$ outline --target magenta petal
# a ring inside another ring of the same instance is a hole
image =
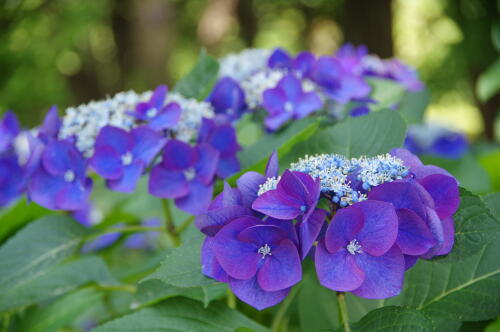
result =
[[[417,263],[419,257],[418,256],[404,255],[405,265],[405,271],[406,271],[412,267]]]
[[[341,248],[346,246],[351,240],[355,239],[356,236],[363,227],[364,223],[364,217],[362,212],[353,206],[338,210],[327,229],[325,237],[325,245],[330,253],[335,253]]]
[[[277,190],[270,190],[261,195],[253,202],[252,207],[255,210],[277,219],[290,220],[294,219],[299,216],[301,212],[300,207],[303,205],[299,202],[288,196],[280,194]]]
[[[258,248],[254,245],[246,242],[242,242],[237,239],[237,235],[246,228],[254,226],[256,222],[256,218],[250,217],[242,217],[233,221],[221,229],[215,236],[212,248],[216,258],[221,265],[224,271],[234,278],[239,279],[248,279],[255,275],[257,271],[257,266],[262,257],[258,253]]]
[[[279,182],[278,181],[277,189],[280,194],[290,196],[299,202],[303,203],[305,205],[308,200],[309,196],[309,191],[305,184],[301,180],[295,173],[288,170],[285,170]],[[314,182],[310,176],[306,175],[308,177],[312,180],[307,182],[314,184]]]
[[[320,232],[325,222],[326,211],[321,209],[315,209],[309,219],[305,222],[300,222],[299,227],[300,246],[300,250],[301,258],[303,259],[306,257],[314,243],[317,239]]]
[[[175,199],[175,203],[178,208],[190,214],[194,215],[198,215],[205,212],[207,210],[212,198],[213,190],[213,184],[207,185],[195,179],[189,183],[189,191],[188,195]]]
[[[266,177],[270,178],[271,177],[277,177],[279,173],[279,164],[278,155],[276,150],[273,150],[273,151],[268,160],[266,166],[265,171]]]
[[[222,268],[218,262],[213,252],[212,245],[213,247],[214,237],[206,237],[202,245],[201,252],[201,265],[202,273],[208,277],[212,278],[220,282],[229,282],[230,278],[227,274]]]
[[[360,232],[357,234],[356,238],[362,246],[362,250],[374,256],[379,256],[385,253],[392,247],[396,240],[398,232],[398,219],[394,207],[389,203],[377,201],[366,200],[355,204],[354,206],[359,210],[363,212],[364,218],[364,225]]]
[[[442,222],[437,214],[433,209],[427,208],[427,217],[426,221],[429,228],[437,244],[433,247],[426,253],[420,256],[423,258],[429,259],[435,256],[443,244],[444,242],[444,227]]]
[[[435,203],[435,209],[439,217],[442,219],[452,216],[457,210],[460,203],[459,191],[458,190],[458,185],[455,179],[451,177],[439,174],[434,174],[426,177],[419,181],[422,186],[428,191]]]
[[[361,297],[371,299],[381,299],[391,297],[399,294],[402,288],[405,268],[405,260],[399,248],[395,246],[381,256],[376,257],[368,254],[363,254],[355,255],[356,262],[365,273],[365,278],[360,287],[352,291],[352,293]]]
[[[289,293],[290,289],[287,289],[271,292],[264,291],[259,285],[257,281],[257,277],[255,275],[253,278],[246,280],[239,280],[233,279],[228,283],[233,293],[242,301],[250,305],[259,310],[262,310],[268,307],[274,306],[282,301]]]
[[[288,239],[284,239],[277,248],[273,249],[258,272],[257,276],[258,282],[262,289],[266,291],[276,291],[285,289],[294,285],[302,279],[302,272],[301,261],[296,247],[293,242]]]
[[[247,228],[237,235],[238,240],[243,242],[252,243],[259,247],[266,245],[278,246],[283,239],[286,239],[287,234],[286,231],[277,226],[273,225],[256,225]]]
[[[196,217],[195,222],[196,225],[201,231],[209,236],[214,236],[220,229],[231,221],[239,217],[244,216],[252,216],[252,211],[248,208],[240,206],[230,206],[228,207],[223,207],[218,209],[206,211],[206,212]]]
[[[399,221],[399,229],[396,243],[404,254],[417,256],[423,254],[436,244],[432,234],[424,221],[414,211],[407,209],[399,209],[397,213]]]
[[[189,191],[189,186],[187,182],[183,173],[178,171],[170,171],[166,169],[161,165],[156,165],[152,170],[150,174],[149,183],[149,193],[155,196],[163,198],[177,198],[182,197],[187,195]]]
[[[382,201],[392,203],[395,209],[407,208],[412,210],[418,214],[422,218],[426,217],[425,205],[417,188],[413,183],[405,182],[387,182],[373,188],[368,194],[368,199],[373,200]]]
[[[90,164],[95,171],[101,176],[106,179],[117,179],[121,177],[123,173],[123,165],[120,157],[115,150],[110,147],[104,146],[97,149],[90,160]]]
[[[245,173],[236,181],[238,189],[241,191],[244,206],[250,206],[255,200],[258,196],[257,194],[259,189],[259,185],[263,184],[267,180],[263,175],[256,172],[251,171]]]
[[[144,169],[144,163],[141,161],[137,161],[123,168],[123,174],[121,178],[114,180],[108,180],[107,184],[109,188],[115,191],[127,193],[131,193],[135,190],[137,182],[141,176]]]
[[[337,291],[352,291],[360,286],[365,278],[365,274],[362,269],[358,266],[353,256],[346,249],[341,249],[335,253],[330,253],[326,248],[322,240],[320,241],[315,252],[315,263],[316,271],[320,284],[330,289]]]

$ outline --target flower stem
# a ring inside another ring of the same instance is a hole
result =
[[[112,227],[108,228],[88,235],[85,239],[85,241],[93,240],[94,239],[100,236],[111,233],[127,233],[136,232],[157,231],[161,231],[164,229],[161,227],[154,227],[140,226],[132,225],[134,226]]]
[[[351,332],[351,330],[349,324],[349,320],[346,302],[345,301],[345,296],[343,292],[337,292],[337,301],[339,310],[339,314],[341,322],[342,323],[344,328],[344,332]]]
[[[165,216],[165,223],[167,235],[169,235],[173,243],[176,247],[180,245],[180,241],[173,219],[170,207],[169,201],[165,199],[161,199]]]
[[[194,216],[190,216],[181,223],[181,224],[177,229],[177,233],[180,234],[184,232],[194,220],[195,218]]]
[[[271,330],[274,332],[280,331],[280,328],[285,317],[285,315],[288,309],[293,301],[294,298],[298,292],[298,287],[293,287],[290,293],[286,299],[284,300],[279,309],[272,323]]]
[[[228,288],[227,291],[227,303],[228,307],[232,309],[236,309],[236,300],[235,296],[231,290],[231,289]]]

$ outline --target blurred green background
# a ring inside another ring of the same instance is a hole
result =
[[[162,83],[172,84],[192,67],[202,47],[217,57],[249,47],[271,48],[281,46],[293,52],[305,49],[321,54],[331,53],[344,43],[366,44],[372,52],[384,57],[396,56],[416,67],[432,93],[432,101],[425,118],[465,132],[472,138],[486,138],[491,141],[499,136],[500,78],[500,1],[488,0],[196,0],[0,0],[0,113],[10,108],[17,112],[26,126],[36,125],[50,105],[56,104],[63,108],[103,97],[128,89],[143,91]]]

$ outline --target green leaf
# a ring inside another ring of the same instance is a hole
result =
[[[206,54],[206,51],[201,51],[198,62],[192,70],[178,82],[174,89],[175,92],[179,93],[188,98],[194,98],[200,100],[204,99],[210,91],[217,78],[219,68],[219,64],[217,60]]]
[[[354,331],[365,332],[365,331],[376,332],[431,332],[435,330],[432,320],[422,313],[416,310],[393,306],[373,310],[360,320],[354,327]]]
[[[139,311],[107,323],[92,331],[97,332],[118,332],[137,331],[160,332],[191,332],[195,331],[212,332],[232,332],[237,329],[242,327],[249,328],[257,332],[265,332],[269,330],[256,323],[237,311],[230,309],[221,303],[212,303],[206,309],[199,303],[188,299],[180,298],[175,298],[154,306],[139,310]]]
[[[156,271],[142,280],[142,282],[156,279],[168,285],[180,288],[186,288],[207,286],[216,283],[214,280],[206,277],[202,274],[200,261],[201,253],[201,247],[204,237],[200,231],[195,231],[190,238],[186,239],[180,247],[174,249],[167,254]]]
[[[485,244],[489,243],[500,231],[500,222],[495,219],[481,198],[475,195],[463,188],[460,188],[460,205],[458,211],[454,214],[455,232],[455,243],[452,252],[444,257],[436,259],[437,262],[446,263],[457,261],[476,253],[483,248]]]
[[[351,116],[344,121],[333,126],[324,129],[320,131],[308,140],[301,143],[294,147],[293,152],[287,155],[282,165],[286,165],[297,160],[307,154],[328,153],[334,153],[341,154],[347,157],[358,157],[362,155],[371,156],[389,152],[393,148],[402,146],[406,133],[406,126],[405,122],[397,112],[390,110],[383,110],[379,112],[374,112],[365,116],[352,118]]]
[[[90,282],[94,282],[102,284],[113,284],[115,281],[110,274],[108,269],[103,260],[99,257],[88,256],[68,263],[62,264],[50,269],[44,269],[35,273],[12,286],[0,292],[0,311],[3,311],[24,306],[61,295],[73,290],[80,286]]]
[[[496,218],[498,221],[500,217],[500,192],[496,192],[498,193],[493,193],[486,195],[482,197],[487,206]]]
[[[402,116],[406,119],[409,124],[422,123],[425,111],[430,101],[430,94],[428,90],[425,89],[417,92],[406,92],[399,105],[398,110]]]
[[[479,77],[477,82],[476,89],[477,94],[480,101],[485,102],[491,98],[500,91],[500,59],[498,59],[488,67]]]
[[[187,288],[177,287],[167,284],[157,279],[145,280],[139,284],[135,297],[134,306],[139,307],[151,305],[172,297],[181,296],[202,302],[206,307],[213,300],[221,298],[227,291],[227,285],[223,283],[216,283],[208,286],[192,287]]]
[[[40,306],[27,312],[23,317],[22,324],[22,331],[29,332],[46,332],[55,331],[63,327],[68,325],[87,311],[92,306],[96,305],[102,298],[103,294],[91,288],[86,288],[66,295],[44,307]]]
[[[0,249],[0,295],[10,289],[14,289],[27,282],[36,278],[48,268],[57,264],[72,254],[76,249],[80,243],[83,236],[86,232],[85,228],[70,218],[63,216],[46,216],[28,225],[14,236],[9,239]]]
[[[34,203],[27,203],[26,199],[21,199],[21,200],[8,208],[3,210],[0,215],[0,242],[26,224],[52,212]]]
[[[415,267],[408,271],[405,283],[406,287],[402,295],[404,305],[419,309],[432,316],[462,321],[475,321],[491,319],[500,315],[500,260],[498,256],[500,249],[500,236],[497,231],[496,238],[474,255],[470,257],[451,264],[445,264],[434,261],[420,260]]]
[[[388,108],[400,102],[404,95],[406,90],[402,84],[398,82],[393,80],[380,78],[371,77],[366,79],[371,86],[372,90],[370,97],[377,101],[376,108]]]

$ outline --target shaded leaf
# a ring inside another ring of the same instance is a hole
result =
[[[13,205],[3,210],[0,215],[0,242],[28,223],[52,212],[32,202],[28,203],[26,199],[22,199]]]
[[[354,331],[365,332],[365,331],[376,332],[431,332],[435,330],[432,320],[422,313],[416,310],[393,306],[381,308],[372,311],[360,320],[354,327]]]
[[[423,119],[425,111],[430,101],[430,92],[426,89],[416,92],[406,92],[397,108],[405,120],[410,124],[421,123]]]
[[[370,97],[377,101],[374,107],[381,108],[388,108],[400,102],[404,95],[406,90],[404,86],[400,83],[396,81],[388,79],[371,77],[365,79],[370,85],[372,87],[372,91]]]

